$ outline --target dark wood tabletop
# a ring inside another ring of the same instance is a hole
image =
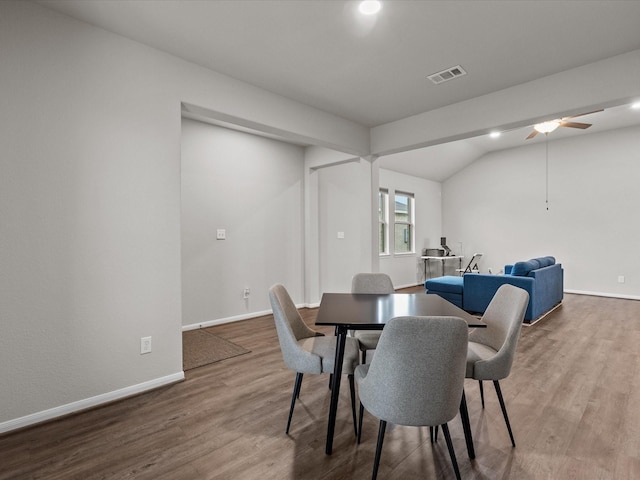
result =
[[[316,320],[316,325],[332,326],[341,326],[350,329],[369,329],[380,330],[392,318],[400,316],[453,316],[461,318],[471,327],[481,328],[486,326],[482,321],[435,294],[427,294],[421,293],[401,293],[381,295],[373,294],[324,293],[322,297]]]

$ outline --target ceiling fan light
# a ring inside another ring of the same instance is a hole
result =
[[[534,129],[540,133],[542,133],[547,134],[552,132],[560,126],[560,120],[555,119],[557,120],[553,120],[544,122],[534,125]]]

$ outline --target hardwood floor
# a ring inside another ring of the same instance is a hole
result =
[[[188,371],[184,382],[69,417],[0,437],[0,479],[172,479],[187,480],[220,479],[248,480],[255,479],[370,479],[377,432],[377,420],[365,412],[362,444],[356,445],[350,415],[348,388],[342,387],[333,456],[324,455],[329,398],[328,376],[305,376],[288,437],[284,432],[295,374],[284,367],[271,315],[216,327],[216,334],[250,349],[251,353]],[[537,324],[523,329],[511,376],[501,382],[517,445],[512,449],[493,387],[485,382],[486,409],[481,408],[477,383],[467,379],[465,385],[477,457],[475,461],[468,460],[459,417],[450,422],[450,427],[463,479],[640,479],[640,301],[566,295],[562,306]],[[444,439],[432,446],[427,428],[395,427],[387,430],[379,474],[380,479],[454,478]],[[301,315],[313,326],[316,310],[304,308]]]

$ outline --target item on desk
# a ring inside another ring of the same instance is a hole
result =
[[[441,237],[441,245],[445,252],[444,256],[448,256],[452,255],[451,249],[446,245],[446,237]]]
[[[423,251],[423,256],[440,257],[444,256],[444,249],[438,248],[425,248]]]

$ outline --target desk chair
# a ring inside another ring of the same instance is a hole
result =
[[[277,332],[284,361],[287,367],[296,372],[294,387],[286,430],[288,435],[296,400],[299,396],[304,373],[317,374],[334,372],[336,336],[326,337],[323,333],[312,330],[304,322],[284,286],[280,285],[273,285],[268,292],[272,308]],[[359,359],[358,342],[355,338],[346,338],[343,366],[342,371],[348,375],[350,385],[352,413],[355,433],[357,434],[355,403],[354,371]]]
[[[358,294],[393,294],[395,291],[391,278],[386,274],[382,273],[358,273],[352,279],[352,284],[351,293]],[[379,340],[381,331],[355,330],[352,335],[359,341],[359,348],[362,353],[362,364],[366,364],[366,354],[367,350],[375,350]]]
[[[483,253],[474,253],[466,267],[463,269],[456,269],[456,272],[460,274],[461,276],[465,274],[466,273],[473,273],[474,270],[478,271],[478,267],[477,263],[483,255]]]
[[[377,351],[370,364],[358,366],[355,371],[360,400],[360,418],[357,440],[361,440],[363,408],[380,419],[378,437],[372,479],[376,480],[387,422],[408,426],[442,426],[456,478],[461,478],[447,423],[457,415],[462,399],[468,340],[468,327],[465,321],[456,317],[410,317],[395,317],[386,324],[379,340]]]
[[[487,324],[487,328],[477,329],[470,333],[467,359],[466,378],[471,378],[479,381],[482,405],[484,409],[484,395],[482,381],[487,380],[493,381],[498,398],[513,447],[515,443],[506,408],[499,384],[499,380],[506,378],[510,373],[525,313],[529,300],[529,295],[525,290],[505,283],[498,289],[482,317],[482,321]]]

